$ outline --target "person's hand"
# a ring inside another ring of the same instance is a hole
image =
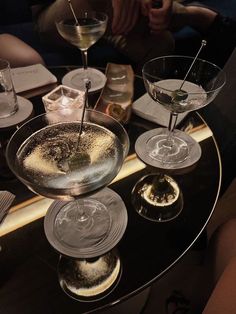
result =
[[[112,28],[113,34],[126,34],[132,30],[132,29],[135,25],[138,19],[140,12],[140,5],[139,1],[135,0],[112,0],[113,12]]]
[[[139,0],[141,7],[142,14],[145,16],[148,16],[149,14],[149,12],[152,7],[152,5],[153,1],[151,0]]]
[[[152,33],[159,33],[164,30],[168,29],[172,15],[172,10],[173,0],[163,0],[160,2],[161,6],[160,8],[156,8],[155,5],[156,0],[141,0],[142,12],[145,15],[149,17],[149,26]]]

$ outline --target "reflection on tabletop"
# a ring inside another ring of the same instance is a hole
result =
[[[11,208],[8,215],[5,220],[0,229],[0,236],[4,235],[17,229],[40,218],[44,217],[47,211],[53,200],[46,198],[42,196],[36,196],[31,199],[22,203]],[[112,184],[129,176],[145,168],[147,166],[137,158],[136,153],[128,156],[125,160],[121,170],[111,183]],[[202,124],[194,128],[191,128],[186,130],[195,140],[199,142],[203,141],[212,136],[212,132],[206,124]]]

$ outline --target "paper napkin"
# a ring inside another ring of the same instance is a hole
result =
[[[138,99],[134,102],[133,101],[132,109],[134,113],[142,118],[166,127],[168,126],[170,116],[170,112],[166,109],[160,104],[153,100],[152,99],[146,92],[145,94]],[[181,113],[180,115],[179,113],[177,120],[177,124],[180,123],[187,114],[188,113]]]
[[[13,83],[16,93],[18,93],[36,88],[53,83],[57,82],[57,78],[47,69],[42,65],[41,64],[31,65],[33,66],[20,67],[11,69],[11,71]]]

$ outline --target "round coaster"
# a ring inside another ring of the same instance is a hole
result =
[[[158,128],[146,132],[139,136],[135,144],[135,149],[136,153],[141,160],[146,164],[156,168],[168,170],[169,169],[181,169],[189,167],[196,163],[200,159],[201,155],[201,148],[199,144],[190,136],[186,133],[182,131],[175,129],[174,132],[174,136],[178,137],[186,142],[189,150],[189,154],[185,160],[181,162],[165,163],[156,159],[152,158],[148,153],[148,148],[147,146],[151,138],[158,135],[166,134],[167,128]]]
[[[59,213],[68,202],[60,201],[54,201],[48,210],[44,220],[44,228],[46,236],[50,244],[59,252],[64,255],[75,258],[91,258],[100,256],[111,250],[121,239],[126,229],[128,219],[126,207],[120,196],[109,188],[104,188],[104,189],[89,197],[84,199],[87,200],[98,201],[104,205],[110,213],[110,228],[108,232],[103,238],[103,239],[92,246],[85,246],[81,235],[77,242],[73,238],[73,243],[69,243],[67,240],[65,241],[57,229],[56,219],[57,219]],[[70,230],[71,235],[76,234],[76,228]],[[68,237],[65,233],[65,239]]]
[[[62,79],[62,84],[72,88],[74,88],[78,90],[85,91],[85,77],[84,69],[82,68],[78,68],[67,73]],[[90,80],[91,82],[91,88],[89,89],[89,93],[97,91],[102,89],[104,86],[106,82],[106,76],[100,71],[96,69],[92,68],[88,68],[86,73],[87,77],[86,78]]]
[[[5,129],[13,127],[19,124],[19,123],[23,123],[26,120],[32,115],[33,111],[33,106],[31,102],[27,99],[23,97],[19,96],[17,96],[18,105],[18,109],[15,113],[10,116],[6,118],[1,118],[0,121],[0,127],[1,129]]]

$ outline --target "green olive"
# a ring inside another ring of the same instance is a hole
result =
[[[171,102],[171,97],[168,95],[162,92],[163,93],[159,92],[156,92],[154,96],[155,96],[155,100],[156,100],[161,103],[164,104],[170,104]]]
[[[186,91],[182,90],[178,89],[180,90],[176,90],[172,92],[172,100],[175,102],[179,102],[184,100],[188,97],[188,93]]]

